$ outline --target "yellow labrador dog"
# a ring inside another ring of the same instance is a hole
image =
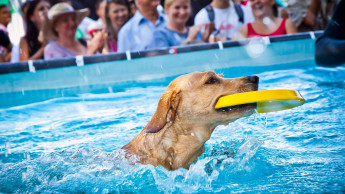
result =
[[[210,137],[214,129],[219,125],[226,125],[241,117],[251,115],[256,107],[256,103],[223,108],[216,110],[214,107],[219,98],[223,96],[239,93],[258,90],[258,82],[259,78],[256,76],[249,76],[232,79],[226,79],[212,71],[206,72],[195,72],[181,76],[172,81],[160,99],[156,111],[151,119],[144,129],[130,142],[122,147],[128,156],[134,155],[138,158],[138,162],[144,164],[151,164],[154,166],[162,166],[169,170],[174,170],[181,167],[188,168],[193,161],[204,152],[204,144]]]

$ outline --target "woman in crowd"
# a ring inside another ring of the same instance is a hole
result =
[[[87,44],[85,40],[75,38],[76,31],[78,26],[81,22],[89,13],[89,9],[74,10],[73,7],[66,3],[58,3],[53,6],[48,12],[47,18],[43,24],[43,33],[44,37],[48,40],[53,40],[48,43],[44,50],[44,59],[50,59],[66,57],[73,57],[79,55],[91,55],[96,53],[103,46],[104,42],[105,33],[106,32],[102,31],[96,34],[93,39],[87,42]]]
[[[29,60],[42,59],[43,55],[44,48],[47,42],[42,35],[41,30],[43,22],[45,19],[48,11],[50,7],[50,3],[46,0],[35,0],[30,2],[25,16],[26,20],[26,32],[25,36],[21,38],[19,46],[20,47],[19,58],[20,61],[25,61]]]
[[[255,18],[255,21],[246,25],[243,25],[240,29],[240,38],[262,37],[265,36],[273,36],[280,35],[297,33],[297,29],[293,22],[289,19],[281,18],[277,17],[278,15],[278,8],[274,0],[250,0],[252,11]]]
[[[118,33],[121,27],[130,19],[131,15],[128,5],[125,0],[112,0],[107,2],[105,9],[106,30],[108,34],[108,35],[106,39],[105,50],[104,52],[117,52],[117,47]]]
[[[191,11],[190,0],[165,0],[164,7],[165,12],[168,18],[168,22],[167,26],[161,29],[154,30],[154,36],[153,40],[149,46],[149,49],[153,49],[165,47],[178,46],[182,44],[187,44],[199,42],[202,42],[201,25],[191,27],[187,27],[186,24],[190,16]]]

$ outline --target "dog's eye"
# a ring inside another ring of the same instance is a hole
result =
[[[206,84],[213,84],[218,82],[218,79],[214,77],[210,77],[205,83]]]

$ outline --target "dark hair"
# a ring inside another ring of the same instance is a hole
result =
[[[10,7],[6,4],[0,4],[0,9],[4,8],[5,7]]]
[[[51,2],[51,6],[52,6],[58,3],[72,3],[72,0],[49,0],[50,4]]]
[[[23,15],[25,12],[25,9],[28,8],[30,2],[29,1],[25,1],[27,2],[22,3],[20,7],[20,9]],[[26,15],[25,13],[24,18],[26,17]]]
[[[100,5],[103,1],[106,1],[104,0],[97,0],[95,4],[95,10],[98,10]]]
[[[108,33],[108,38],[110,34],[110,37],[116,41],[117,41],[117,39],[118,33],[120,29],[114,29],[114,27],[113,27],[110,19],[108,15],[109,8],[111,3],[113,3],[123,5],[127,8],[128,12],[128,21],[131,16],[131,12],[127,1],[125,0],[108,0],[105,7],[105,11],[106,25],[106,29]]]
[[[38,4],[43,1],[50,3],[50,1],[46,0],[33,0],[29,2],[29,6],[26,15],[26,21],[27,27],[25,37],[29,45],[29,47],[40,47],[41,45],[41,44],[38,40],[39,33],[40,31],[34,23],[35,22],[32,22],[30,18],[34,13],[34,11]]]

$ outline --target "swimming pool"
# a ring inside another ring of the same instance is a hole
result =
[[[125,75],[126,66],[120,64],[112,71],[109,64],[105,63],[79,67],[54,68],[33,72],[23,72],[4,74],[0,76],[1,83],[9,84],[11,79],[20,78],[12,87],[1,87],[0,132],[0,192],[9,193],[40,192],[47,193],[66,193],[70,192],[103,193],[144,192],[167,193],[208,193],[212,192],[227,193],[231,192],[316,193],[330,192],[335,193],[345,192],[345,123],[343,114],[345,110],[345,69],[341,67],[329,69],[315,66],[313,59],[313,39],[303,39],[284,42],[271,43],[261,56],[247,57],[245,47],[232,47],[219,50],[209,50],[131,60],[126,65],[140,66],[137,62],[150,66],[146,69],[136,69]],[[204,71],[213,70],[228,77],[235,77],[250,74],[257,74],[260,78],[259,90],[284,88],[300,91],[307,102],[303,106],[280,112],[254,115],[240,119],[226,126],[217,127],[211,138],[206,144],[206,151],[188,170],[182,169],[170,172],[163,168],[137,164],[132,166],[122,159],[122,153],[119,149],[133,138],[146,124],[154,112],[159,99],[169,82],[178,75],[193,71]],[[104,77],[93,75],[92,67],[98,67]],[[15,102],[27,98],[25,102]],[[197,59],[199,63],[191,63]],[[40,83],[36,80],[49,83]],[[62,75],[66,80],[60,79]]]

